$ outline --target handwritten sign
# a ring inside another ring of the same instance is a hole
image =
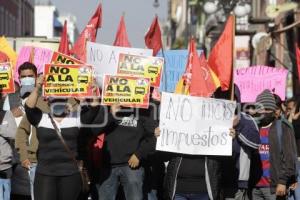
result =
[[[37,68],[38,73],[42,73],[44,68],[44,65],[47,63],[51,63],[51,59],[53,54],[53,51],[49,49],[37,47],[25,46],[23,47],[22,47],[19,53],[17,61],[17,69],[15,70],[18,70],[19,66],[23,64],[24,62],[28,62],[30,61],[34,63]],[[15,74],[18,76],[18,73]]]
[[[45,64],[44,74],[46,83],[44,84],[43,91],[43,95],[46,96],[72,97],[90,97],[93,95],[92,90],[93,70],[91,66],[83,65],[74,65],[52,64]]]
[[[163,72],[162,79],[160,86],[160,90],[162,91],[169,92],[174,92],[176,87],[177,82],[179,81],[185,70],[188,56],[188,51],[186,50],[166,50],[165,52],[164,50],[164,55],[165,63]],[[157,56],[162,57],[164,57],[163,56],[162,52],[159,52]],[[198,50],[198,51],[199,56],[202,52],[202,50]]]
[[[45,63],[46,64],[84,64],[83,62],[74,58],[70,56],[68,56],[59,52],[53,51],[50,49],[38,47],[29,46],[25,46],[21,48],[17,61],[17,69],[25,62],[33,62],[37,68],[38,74],[43,73]],[[18,73],[15,73],[15,79],[18,83],[19,76]]]
[[[236,103],[231,101],[181,95],[162,92],[162,95],[160,117],[160,128],[161,132],[160,136],[157,140],[156,150],[186,154],[197,155],[224,155],[228,156],[232,154],[232,139],[229,135],[229,129],[232,127],[233,123],[234,112],[236,107]]]
[[[161,75],[164,62],[164,59],[159,57],[145,56],[132,55],[128,54],[123,54],[121,53],[119,57],[118,72],[118,74],[124,74],[137,76],[142,77],[149,78],[151,82],[151,86],[155,87],[159,87],[160,85]]]
[[[12,74],[13,69],[12,64],[9,62],[5,63],[0,63],[0,93],[14,93],[15,91],[14,83],[13,72]]]
[[[241,102],[255,102],[256,98],[263,90],[268,89],[272,91],[276,94],[280,96],[283,101],[285,99],[286,89],[286,80],[288,72],[285,68],[278,68],[263,66],[255,66],[246,68],[238,69],[234,71],[234,81],[240,89],[241,93]]]
[[[150,88],[150,79],[146,78],[130,76],[116,75],[117,76],[105,75],[104,80],[102,92],[102,105],[112,105],[118,103],[124,106],[129,107],[148,108],[149,104]]]
[[[116,75],[117,73],[118,64],[119,58],[120,53],[138,55],[151,56],[153,51],[152,49],[145,49],[133,48],[121,47],[105,45],[91,42],[87,42],[86,50],[87,52],[87,63],[95,67],[96,79],[99,85],[101,85],[103,81],[103,78],[104,74]]]

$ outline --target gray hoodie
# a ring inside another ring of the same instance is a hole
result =
[[[0,115],[4,116],[0,126],[0,171],[2,171],[8,169],[12,167],[12,158],[13,154],[11,146],[9,142],[10,139],[14,139],[15,137],[17,126],[13,115],[10,111],[4,112],[6,111],[0,111]]]

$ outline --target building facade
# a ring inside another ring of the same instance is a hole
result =
[[[69,39],[71,43],[74,43],[78,36],[78,30],[76,24],[76,17],[70,14],[64,15],[60,15],[55,5],[53,5],[50,1],[46,2],[42,1],[39,1],[35,6],[35,31],[34,35],[37,37],[45,37],[49,39],[59,39],[63,28],[64,23],[65,19],[67,22],[68,28],[67,26],[68,31]]]
[[[34,0],[0,0],[0,35],[11,36],[9,37],[26,36],[33,36],[34,34]]]

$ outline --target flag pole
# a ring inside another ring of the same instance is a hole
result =
[[[231,77],[231,95],[230,100],[233,101],[234,99],[234,76],[235,60],[235,37],[236,23],[236,19],[235,15],[230,14],[233,16],[234,20],[233,21],[233,31],[234,35],[233,33],[232,52],[232,62]]]

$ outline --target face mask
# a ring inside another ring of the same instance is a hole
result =
[[[35,78],[31,77],[24,77],[26,78],[21,78],[20,80],[21,86],[35,85]]]
[[[263,119],[262,117],[260,121],[259,119],[259,125],[264,127],[265,126],[266,126],[273,122],[275,119],[274,113],[266,113],[265,115],[264,113]]]
[[[51,105],[51,109],[52,113],[55,117],[63,117],[66,113],[66,105],[61,103],[53,103],[55,104]]]
[[[22,87],[21,85],[20,91],[20,95],[23,99],[29,96],[30,94],[33,90],[35,86],[36,85],[23,85]]]

